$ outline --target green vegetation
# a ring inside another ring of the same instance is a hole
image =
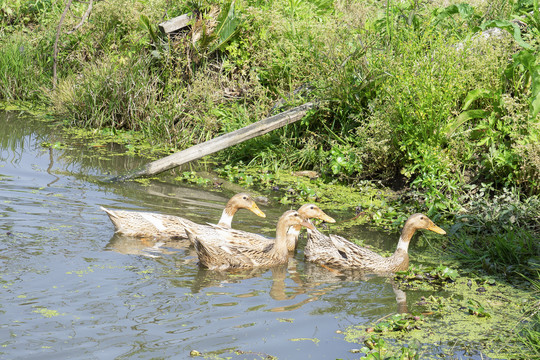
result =
[[[408,185],[428,210],[428,215],[441,214],[448,218],[464,210],[460,200],[470,185],[489,184],[496,191],[504,187],[517,188],[524,197],[540,193],[540,65],[537,60],[540,19],[536,2],[503,2],[496,4],[457,4],[444,8],[417,2],[391,4],[386,8],[375,2],[307,1],[190,1],[178,4],[157,0],[96,2],[85,24],[77,26],[88,4],[74,1],[60,33],[57,84],[54,88],[51,70],[55,30],[64,7],[57,1],[35,0],[31,1],[0,2],[2,45],[0,52],[1,99],[33,101],[52,107],[69,124],[86,127],[128,129],[142,132],[156,146],[183,148],[241,127],[292,105],[315,99],[320,105],[299,123],[229,149],[215,156],[218,161],[279,169],[313,169],[320,172],[323,179],[354,183],[362,179],[379,180],[390,186]],[[164,18],[187,13],[193,16],[189,28],[172,37],[161,33],[156,24]]]
[[[381,338],[373,334],[369,339],[365,340],[365,345],[359,352],[365,354],[365,359],[370,360],[379,360],[383,359],[388,360],[413,360],[420,359],[420,355],[415,348],[403,347],[400,351],[396,352],[392,352],[387,346],[386,342]]]
[[[0,100],[11,103],[26,102],[45,108],[68,126],[98,129],[104,133],[137,139],[124,141],[134,150],[140,143],[157,154],[191,146],[305,102],[316,101],[319,105],[299,122],[228,149],[212,157],[220,177],[267,192],[279,189],[277,199],[285,204],[314,200],[335,211],[356,209],[363,215],[343,226],[365,223],[397,230],[410,213],[422,211],[439,224],[448,224],[448,236],[442,246],[463,266],[490,274],[523,275],[536,280],[540,266],[540,79],[540,14],[537,0],[454,3],[408,1],[396,2],[324,0],[257,1],[190,0],[182,3],[163,0],[119,0],[95,1],[89,17],[79,26],[89,3],[74,1],[64,21],[58,43],[57,80],[53,80],[54,42],[65,1],[41,0],[0,0]],[[171,37],[161,33],[156,24],[187,12],[191,17],[190,27]],[[538,302],[521,339],[529,344],[527,354],[538,353]],[[208,182],[187,171],[176,180],[204,184]],[[316,170],[316,180],[289,175],[296,170]],[[482,306],[473,302],[464,306],[481,315]]]
[[[405,291],[407,295],[407,314],[390,314],[369,324],[349,326],[344,332],[346,339],[351,342],[365,345],[359,350],[369,356],[374,353],[381,355],[380,359],[406,359],[414,357],[399,357],[407,354],[423,359],[434,359],[440,357],[443,353],[448,357],[454,358],[462,353],[467,353],[469,357],[479,358],[486,357],[502,359],[532,359],[538,354],[535,333],[530,326],[535,315],[532,309],[537,308],[537,304],[532,305],[534,297],[528,289],[529,285],[524,282],[520,285],[516,282],[512,284],[496,281],[494,277],[478,276],[471,272],[461,273],[454,281],[449,278],[443,283],[429,279],[429,274],[412,268],[404,278],[402,274],[395,279],[400,282],[400,288],[411,289],[416,291]],[[440,267],[437,271],[453,273],[451,269]],[[441,343],[450,344],[450,348],[439,347]],[[523,308],[531,307],[524,317]],[[437,351],[429,350],[437,346]],[[461,338],[465,341],[453,341]]]

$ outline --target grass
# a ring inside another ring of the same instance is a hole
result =
[[[42,102],[47,100],[43,90],[47,86],[50,79],[46,70],[44,74],[42,70],[47,68],[47,59],[39,56],[39,49],[36,49],[36,44],[28,38],[14,36],[5,41],[0,48],[0,95],[2,99],[10,101],[29,101]]]
[[[536,358],[540,358],[540,301],[538,300],[529,306],[525,320],[527,320],[519,335],[519,338],[524,347],[521,351],[524,357]],[[540,283],[537,281],[529,279],[537,296],[540,289]],[[540,278],[539,274],[537,273],[535,278]]]

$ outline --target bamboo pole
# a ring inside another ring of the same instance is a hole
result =
[[[232,132],[193,146],[189,148],[152,162],[143,166],[124,175],[117,176],[110,179],[110,181],[123,181],[139,177],[154,175],[178,166],[203,157],[258,136],[263,135],[271,131],[300,120],[308,110],[314,107],[314,103],[309,102],[289,110],[262,120]]]

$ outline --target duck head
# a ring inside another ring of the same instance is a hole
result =
[[[244,193],[240,193],[233,196],[228,202],[226,206],[225,210],[229,216],[233,216],[238,209],[244,209],[248,210],[261,217],[266,217],[265,213],[261,211],[255,202],[249,194]]]
[[[307,220],[308,219],[314,218],[322,220],[329,223],[335,223],[335,219],[329,216],[316,205],[312,204],[305,204],[298,209],[298,214],[299,212],[300,216]]]

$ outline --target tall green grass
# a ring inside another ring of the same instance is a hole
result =
[[[41,102],[46,101],[47,97],[45,93],[51,82],[49,67],[50,64],[47,58],[41,55],[35,41],[19,36],[8,36],[0,48],[0,98],[10,101],[18,100]]]

